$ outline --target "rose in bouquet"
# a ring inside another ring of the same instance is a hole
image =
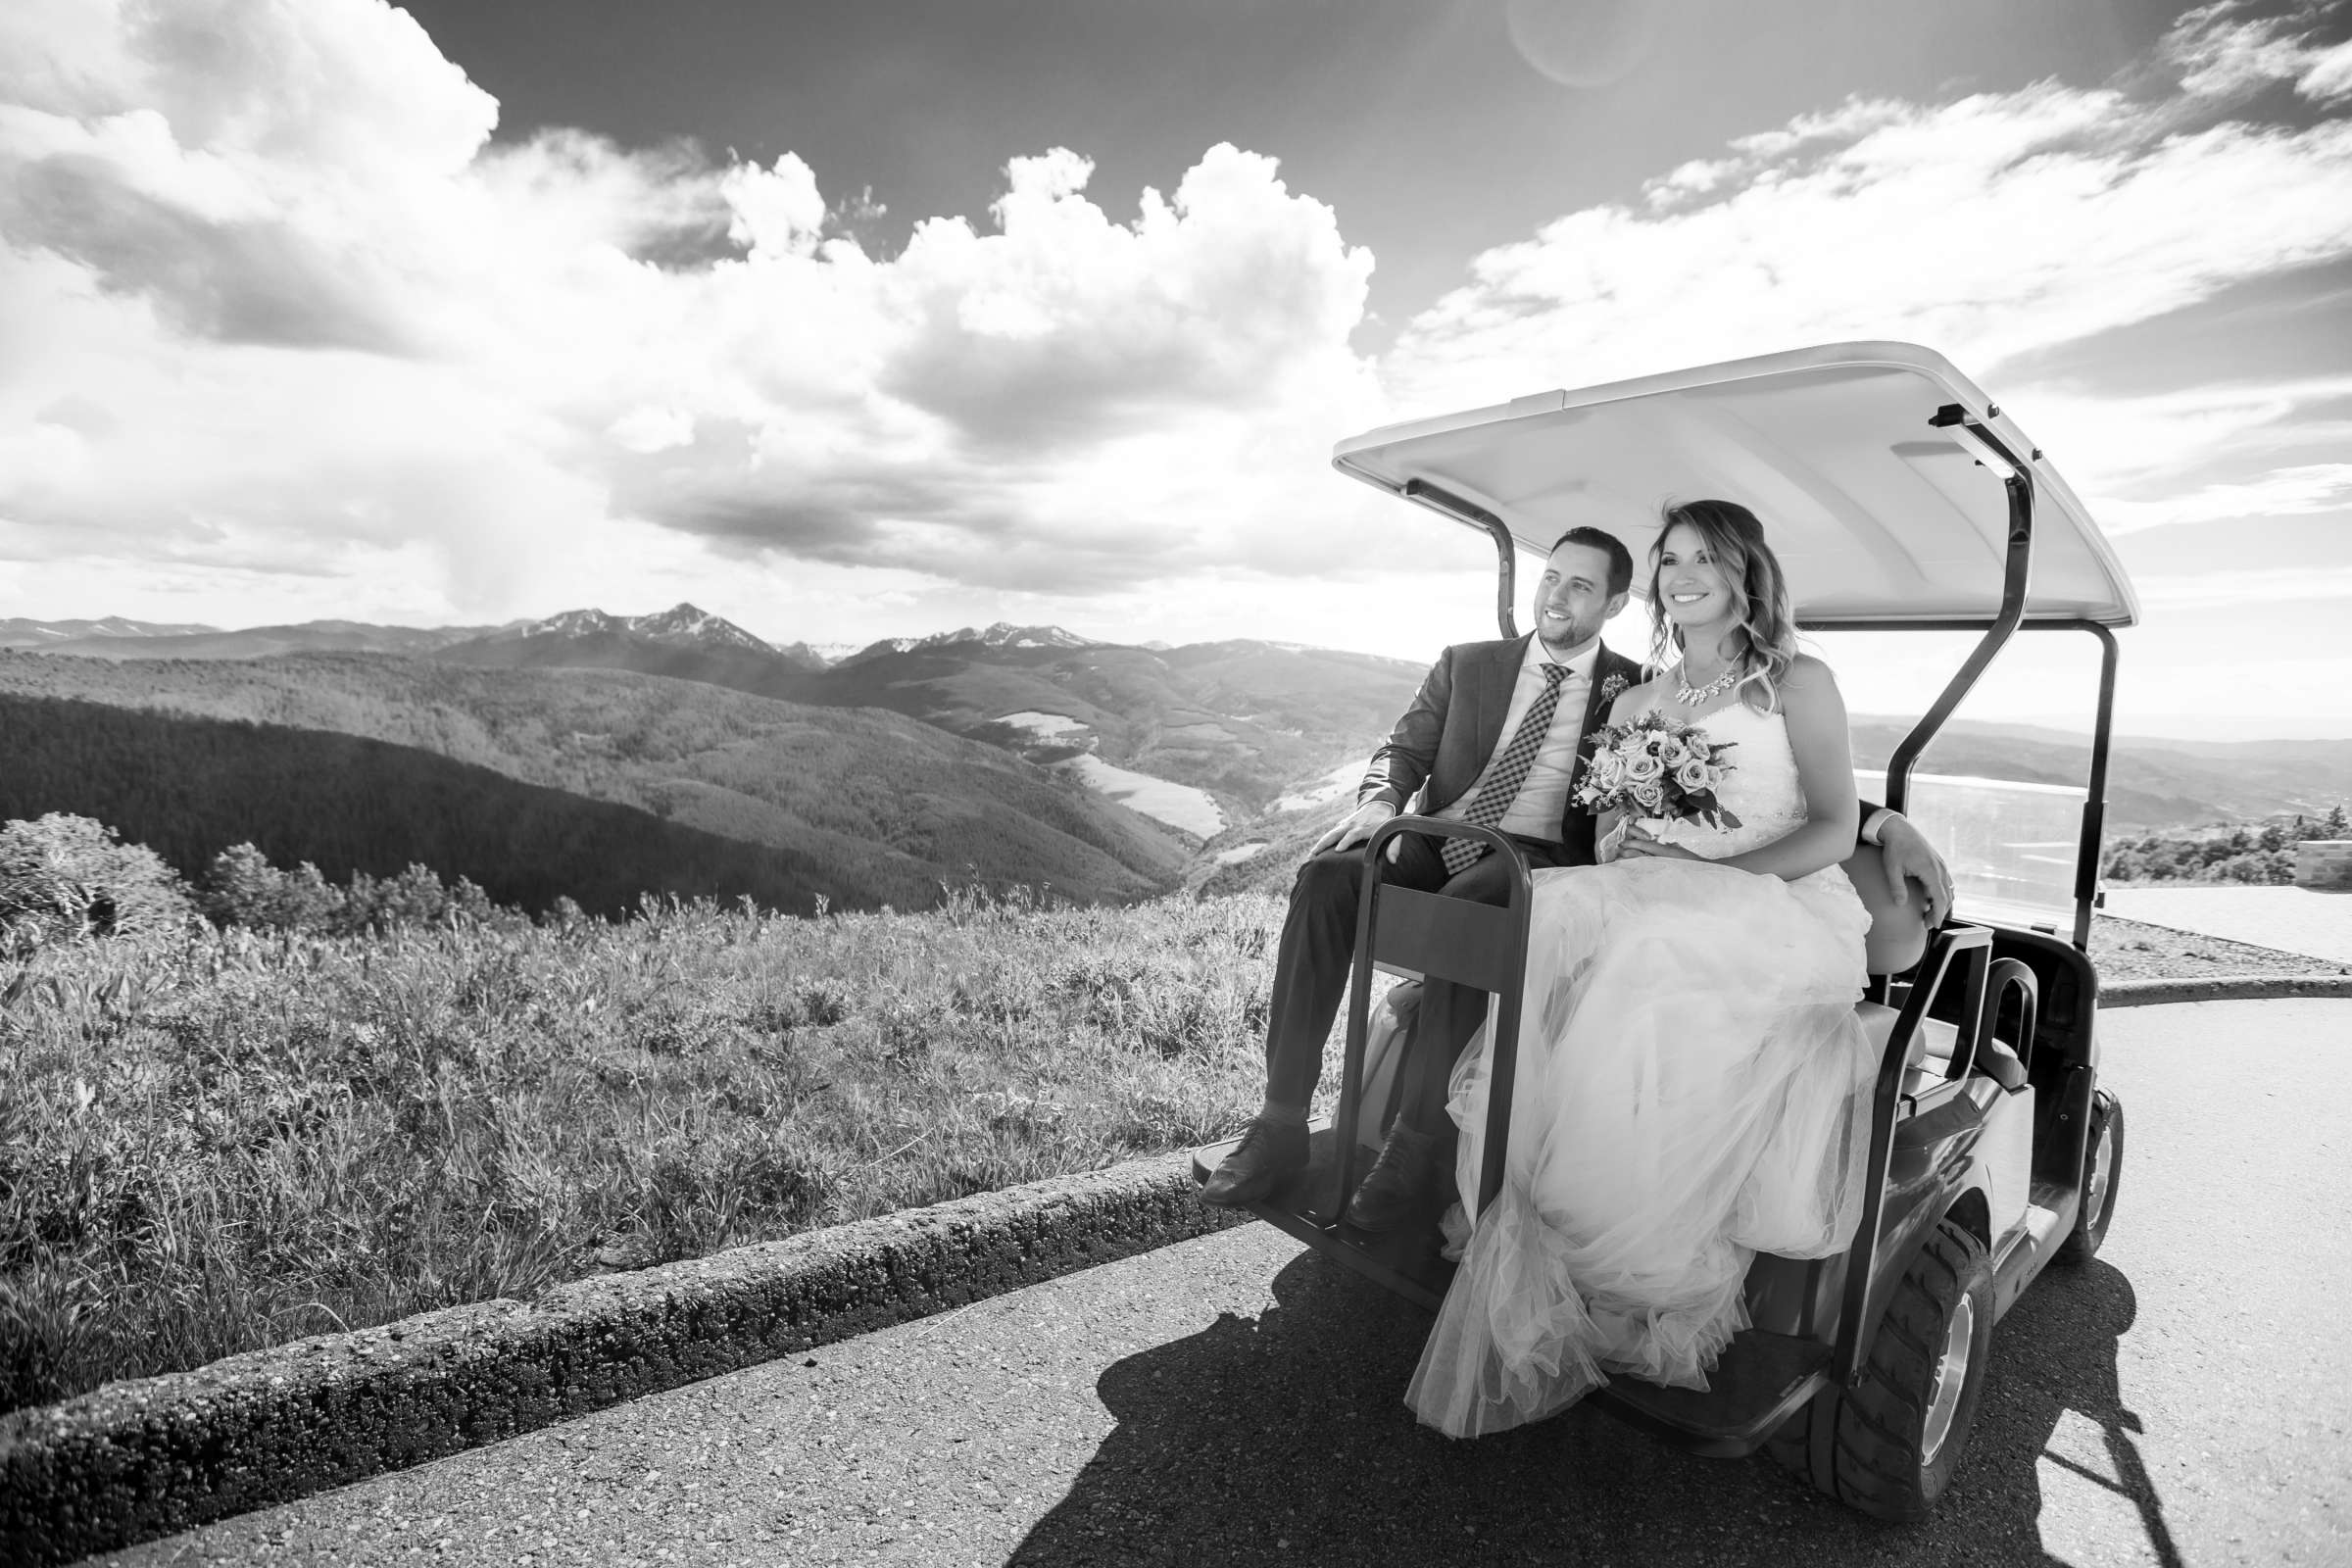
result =
[[[1588,737],[1589,760],[1575,794],[1575,801],[1596,814],[1614,809],[1642,818],[1700,821],[1717,828],[1737,828],[1740,820],[1719,801],[1715,789],[1735,767],[1726,758],[1738,743],[1710,743],[1702,729],[1651,710],[1623,724],[1604,725]]]

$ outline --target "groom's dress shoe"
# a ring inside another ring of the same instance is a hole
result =
[[[1308,1135],[1304,1122],[1271,1122],[1261,1116],[1251,1120],[1234,1151],[1222,1161],[1201,1188],[1202,1201],[1222,1206],[1237,1206],[1267,1199],[1279,1185],[1307,1166]]]
[[[1393,1128],[1373,1167],[1351,1197],[1345,1215],[1347,1223],[1361,1231],[1377,1233],[1396,1230],[1433,1209],[1441,1193],[1441,1183],[1447,1148],[1438,1134],[1418,1132],[1398,1121]]]

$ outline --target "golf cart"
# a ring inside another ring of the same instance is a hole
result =
[[[1982,1388],[1991,1327],[2052,1259],[2095,1254],[2111,1220],[2124,1129],[2121,1105],[2097,1086],[2096,974],[2086,956],[2098,859],[2117,651],[2112,629],[2136,620],[2136,599],[2114,553],[2037,446],[1940,355],[1908,344],[1848,342],[1700,368],[1390,426],[1338,444],[1336,467],[1494,540],[1500,631],[1514,636],[1515,562],[1582,523],[1607,528],[1643,561],[1665,497],[1720,496],[1748,504],[1764,518],[1806,629],[1975,633],[1961,665],[1889,755],[1881,795],[1940,845],[1959,888],[1954,915],[1931,933],[1918,907],[1874,910],[1862,1021],[1880,1052],[1862,1218],[1849,1251],[1821,1260],[1757,1255],[1745,1282],[1750,1318],[1697,1392],[1618,1376],[1592,1396],[1617,1414],[1702,1454],[1739,1457],[1763,1448],[1828,1494],[1884,1519],[1917,1519],[1933,1506],[1959,1462]],[[1369,844],[1336,1115],[1314,1123],[1309,1167],[1251,1210],[1376,1282],[1435,1310],[1451,1276],[1434,1228],[1368,1236],[1340,1218],[1396,1111],[1396,1044],[1416,977],[1439,976],[1489,991],[1498,1038],[1479,1196],[1482,1209],[1502,1184],[1531,893],[1526,863],[1508,839],[1483,828],[1408,814],[1385,823]],[[2017,632],[2072,631],[2095,640],[2100,664],[2087,778],[2081,788],[1933,776],[1915,767],[1927,746]],[[1511,900],[1494,907],[1384,883],[1385,842],[1401,831],[1480,840],[1512,868]],[[1885,884],[1875,850],[1860,849],[1848,873]],[[1195,1175],[1204,1182],[1234,1144],[1198,1150]],[[1374,1014],[1374,971],[1407,977]]]

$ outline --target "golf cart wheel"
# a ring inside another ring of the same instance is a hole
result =
[[[1899,1283],[1875,1335],[1861,1383],[1852,1389],[1827,1388],[1801,1408],[1767,1445],[1774,1458],[1824,1493],[1864,1513],[1890,1521],[1914,1521],[1926,1517],[1958,1467],[1981,1394],[1993,1318],[1993,1275],[1986,1250],[1973,1235],[1946,1218],[1927,1241]]]
[[[2125,1121],[2120,1102],[2102,1090],[2094,1095],[2082,1175],[2082,1200],[2076,1224],[2061,1247],[2059,1256],[2074,1264],[2085,1263],[2095,1256],[2104,1241],[2115,1206],[2124,1151]]]

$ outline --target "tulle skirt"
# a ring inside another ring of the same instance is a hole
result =
[[[1844,1250],[1858,1221],[1876,1060],[1852,1009],[1862,990],[1866,911],[1838,868],[1792,882],[1699,861],[1646,858],[1537,874],[1503,1190],[1473,1230],[1492,1069],[1493,1020],[1455,1068],[1448,1109],[1461,1130],[1456,1175],[1463,1206],[1447,1220],[1461,1262],[1406,1396],[1421,1420],[1456,1437],[1500,1430],[1556,1413],[1618,1370],[1660,1384],[1705,1389],[1705,1371],[1747,1319],[1742,1283],[1754,1251],[1816,1257]]]

